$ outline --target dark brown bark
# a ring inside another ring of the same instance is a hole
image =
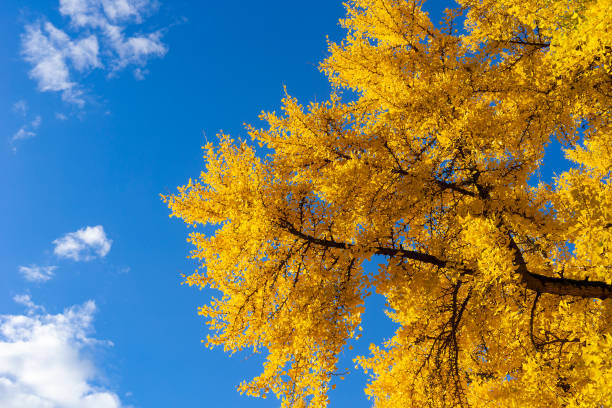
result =
[[[519,248],[514,239],[510,237],[510,247],[514,252],[514,261],[517,268],[515,272],[521,276],[521,282],[525,288],[538,293],[562,296],[572,296],[576,297],[606,299],[612,297],[612,285],[599,281],[579,280],[547,276],[530,272]],[[450,266],[451,262],[439,258],[433,255],[417,251],[398,248],[391,248],[378,246],[370,248],[374,254],[413,260],[443,268]],[[332,240],[313,237],[298,230],[290,223],[285,220],[281,220],[281,227],[294,236],[316,245],[329,248],[350,249],[353,245]],[[462,268],[462,273],[468,275],[474,274],[476,272],[468,268]],[[458,266],[453,264],[454,269]]]
[[[372,247],[373,252],[378,255],[383,255],[391,257],[399,257],[413,260],[437,266],[443,268],[447,265],[447,261],[442,260],[433,255],[411,250],[382,247]],[[323,247],[343,249],[350,249],[353,245],[326,239],[316,238],[308,235],[298,230],[291,224],[283,220],[282,225],[285,230],[293,235],[306,241]]]
[[[510,247],[514,252],[514,260],[517,267],[516,271],[521,277],[521,282],[526,288],[539,293],[544,293],[563,296],[572,296],[586,298],[593,298],[604,299],[612,297],[612,286],[600,281],[577,280],[566,278],[551,277],[533,273],[528,270],[526,263],[518,246],[512,237],[510,237]]]

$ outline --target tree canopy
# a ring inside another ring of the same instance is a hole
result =
[[[325,407],[339,355],[349,340],[359,336],[365,298],[373,291],[385,297],[390,317],[399,327],[386,343],[371,346],[370,353],[355,360],[371,376],[365,391],[376,407],[612,407],[612,127],[612,2],[608,0],[460,0],[439,24],[432,22],[418,0],[348,0],[342,25],[348,31],[342,43],[329,43],[329,55],[320,66],[334,88],[327,101],[302,105],[288,94],[282,101],[282,113],[262,113],[265,129],[248,127],[252,142],[221,135],[218,145],[205,145],[205,169],[198,178],[165,199],[173,214],[191,226],[216,225],[215,233],[191,232],[192,255],[201,265],[185,282],[219,290],[221,295],[200,309],[212,331],[207,344],[233,352],[247,348],[268,353],[260,375],[238,387],[240,391],[257,396],[274,393],[285,407]],[[537,178],[550,143],[561,143],[571,164],[551,182]],[[376,255],[385,259],[377,271],[364,270],[363,262]]]

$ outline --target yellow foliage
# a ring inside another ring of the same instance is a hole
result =
[[[186,279],[187,284],[219,290],[220,297],[200,309],[212,332],[206,343],[232,353],[248,348],[268,354],[261,375],[238,386],[241,392],[255,396],[277,395],[284,407],[326,407],[339,355],[350,339],[359,339],[365,297],[374,290],[386,298],[390,318],[399,325],[395,335],[355,361],[371,376],[365,392],[377,407],[612,407],[612,207],[612,0],[463,0],[436,25],[416,0],[349,0],[342,24],[348,32],[342,43],[329,43],[329,57],[320,65],[335,89],[327,101],[304,106],[287,94],[280,113],[263,113],[267,129],[247,128],[255,144],[221,135],[219,144],[204,146],[205,170],[174,195],[164,197],[173,214],[192,226],[215,224],[214,234],[192,233],[189,239],[200,268]],[[554,139],[563,145],[572,165],[551,183],[530,184],[546,159],[546,148]],[[362,267],[374,254],[387,258],[375,273]],[[257,155],[256,143],[269,154]],[[354,92],[348,101],[343,96],[349,89]],[[464,18],[464,32],[456,32]]]

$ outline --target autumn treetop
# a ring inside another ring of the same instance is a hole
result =
[[[445,11],[443,22],[432,22],[419,0],[354,0],[346,2],[345,39],[329,45],[329,55],[320,65],[334,89],[326,101],[303,105],[287,94],[280,113],[262,113],[265,128],[248,127],[249,141],[221,135],[218,143],[205,145],[205,169],[198,178],[165,198],[173,214],[192,226],[214,224],[214,233],[207,235],[196,228],[189,236],[199,268],[185,280],[188,284],[216,289],[220,295],[201,309],[212,332],[207,344],[233,352],[249,348],[267,354],[261,374],[239,386],[240,391],[252,396],[277,395],[283,407],[325,407],[338,370],[338,354],[358,335],[366,296],[375,292],[385,297],[389,316],[399,327],[384,344],[372,345],[369,353],[355,360],[370,376],[365,392],[375,407],[612,407],[612,150],[612,0],[461,0]],[[549,182],[538,177],[551,143],[561,144],[571,164]],[[363,266],[374,255],[384,260],[376,271]],[[268,154],[257,154],[258,143]]]

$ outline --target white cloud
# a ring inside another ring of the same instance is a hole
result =
[[[98,60],[99,47],[97,38],[94,34],[82,39],[72,44],[70,48],[70,56],[73,62],[73,64],[78,71],[82,71],[86,69],[100,66],[100,62]]]
[[[149,13],[157,8],[156,3],[146,0],[60,0],[60,13],[70,18],[73,25],[80,26],[101,27],[109,22],[116,23],[134,22],[141,23],[143,14]]]
[[[144,67],[150,58],[164,56],[168,50],[161,40],[162,34],[160,30],[147,34],[125,35],[128,24],[141,24],[144,15],[156,10],[156,3],[148,0],[60,0],[59,13],[70,19],[70,26],[78,39],[73,39],[63,30],[46,21],[27,25],[22,36],[22,53],[25,59],[33,65],[29,75],[37,81],[39,90],[61,92],[63,100],[84,106],[84,93],[75,74],[83,76],[92,69],[107,69],[111,75],[130,65]]]
[[[13,141],[22,140],[34,137],[36,136],[36,133],[30,130],[29,131],[25,125],[24,127],[20,128],[13,136],[11,140]]]
[[[67,234],[53,241],[55,245],[54,252],[59,257],[72,259],[76,261],[88,261],[94,259],[96,256],[103,257],[111,250],[112,240],[108,239],[102,226],[99,225],[94,227],[89,226]]]
[[[37,305],[31,300],[31,296],[27,294],[23,294],[19,295],[14,295],[13,300],[17,303],[25,306],[27,310],[28,314],[32,314],[39,310],[43,312],[44,312],[44,307]]]
[[[47,21],[43,24],[37,23],[26,26],[26,31],[22,36],[22,53],[25,59],[33,65],[29,76],[37,81],[39,90],[44,91],[57,91],[62,93],[62,97],[65,101],[74,103],[80,106],[84,104],[82,93],[77,84],[70,79],[69,62],[78,71],[99,67],[97,37],[92,35],[73,42],[67,34]]]
[[[95,385],[95,381],[99,376],[97,368],[91,359],[87,357],[83,351],[104,343],[91,337],[93,317],[96,307],[93,301],[71,307],[56,315],[45,314],[40,307],[33,303],[28,295],[22,295],[14,299],[28,307],[28,315],[0,315],[0,407],[8,408],[120,408],[121,404],[119,397],[113,392]]]
[[[25,279],[29,281],[36,282],[44,282],[50,280],[54,275],[54,271],[58,268],[55,266],[45,266],[32,265],[28,266],[19,266],[18,271],[22,273]]]
[[[146,76],[149,72],[149,70],[145,69],[137,68],[133,70],[133,72],[134,78],[139,81],[140,81],[144,80]]]
[[[23,126],[15,133],[11,139],[11,141],[15,141],[27,139],[34,137],[36,134],[35,130],[39,127],[42,122],[41,116],[37,115],[30,123]]]
[[[106,37],[117,55],[111,62],[112,68],[115,72],[131,65],[144,66],[150,57],[162,57],[166,54],[167,50],[166,46],[161,41],[161,34],[159,31],[143,36],[134,36],[125,38],[121,28],[113,25],[105,27]]]
[[[40,90],[45,91],[64,91],[73,87],[75,85],[69,81],[69,73],[63,53],[42,30],[40,24],[26,25],[26,31],[22,38],[22,52],[26,60],[35,66],[30,72],[31,77],[37,80]],[[46,27],[52,26],[49,22]]]
[[[59,120],[60,120],[64,121],[68,119],[68,117],[64,114],[59,112],[55,114],[55,117]]]
[[[20,100],[16,102],[15,102],[13,106],[13,111],[23,116],[26,116],[28,109],[28,105],[26,101],[24,100]]]
[[[140,21],[142,12],[146,11],[146,9],[152,5],[148,1],[118,0],[102,0],[102,3],[105,14],[113,21],[119,21],[134,18],[138,21]]]
[[[42,122],[42,120],[41,116],[37,115],[31,123],[31,126],[34,128],[38,128]]]

